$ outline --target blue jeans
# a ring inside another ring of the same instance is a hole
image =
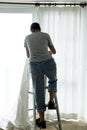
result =
[[[40,112],[44,112],[46,109],[45,104],[45,100],[44,85],[45,87],[44,80],[44,76],[47,76],[48,80],[48,91],[51,92],[56,92],[57,90],[57,77],[56,72],[57,74],[56,64],[53,58],[51,58],[45,61],[37,62],[30,62],[30,67],[32,79],[33,85],[33,89],[35,89],[36,103],[37,111]]]

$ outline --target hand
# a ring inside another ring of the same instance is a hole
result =
[[[49,51],[49,54],[52,55],[52,51]]]

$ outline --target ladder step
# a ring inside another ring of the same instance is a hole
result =
[[[33,107],[32,109],[28,109],[28,111],[34,110]]]
[[[45,89],[48,89],[48,86],[45,86]]]
[[[29,91],[28,92],[28,93],[33,94],[35,94],[33,92]]]
[[[55,107],[55,109],[49,109],[52,110],[56,110],[57,108],[57,104],[55,104],[56,109]],[[48,104],[45,104],[45,107],[48,107]]]

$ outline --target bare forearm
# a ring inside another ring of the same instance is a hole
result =
[[[56,50],[53,45],[48,47],[50,48],[50,53],[52,54],[56,54]]]
[[[28,59],[30,56],[28,48],[26,48],[26,53]]]

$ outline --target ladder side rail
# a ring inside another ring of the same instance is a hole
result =
[[[58,122],[59,130],[62,130],[60,117],[59,108],[58,102],[57,95],[55,97],[56,109],[57,116]]]

